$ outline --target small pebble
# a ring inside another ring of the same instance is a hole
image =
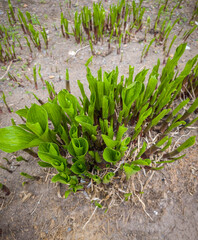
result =
[[[153,214],[158,215],[158,212],[156,211],[153,212],[155,213]]]

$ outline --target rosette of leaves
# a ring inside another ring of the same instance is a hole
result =
[[[85,159],[85,156],[88,151],[89,146],[87,140],[84,138],[72,138],[70,143],[67,147],[68,152],[73,156],[78,159],[81,160]]]
[[[60,151],[59,153],[59,148],[56,144],[52,143],[41,143],[39,146],[38,155],[39,157],[43,162],[39,162],[39,165],[42,166],[54,167],[56,169],[60,172],[64,172],[67,170],[67,172],[70,172],[69,169],[67,169],[67,162],[65,158],[61,156]],[[46,163],[43,163],[44,161]]]

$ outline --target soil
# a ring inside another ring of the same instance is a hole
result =
[[[163,170],[154,172],[148,172],[146,176],[142,173],[136,175],[128,182],[132,190],[142,191],[142,186],[146,185],[141,195],[132,195],[128,201],[123,201],[122,196],[120,201],[111,202],[111,206],[106,213],[103,209],[95,209],[95,205],[88,200],[83,192],[70,196],[66,199],[63,198],[65,186],[51,183],[51,178],[54,172],[39,167],[36,160],[22,152],[11,154],[0,152],[0,164],[6,166],[12,173],[0,168],[0,182],[6,185],[12,192],[7,196],[1,192],[0,199],[0,238],[8,240],[14,239],[21,240],[34,240],[38,239],[47,240],[68,240],[72,239],[81,240],[88,239],[101,240],[158,240],[171,240],[175,239],[182,240],[196,240],[198,235],[198,151],[196,142],[183,159],[171,164],[167,164]],[[91,7],[93,1],[77,0],[72,2],[71,10],[66,8],[66,1],[41,0],[17,1],[12,0],[13,6],[36,15],[42,24],[46,27],[49,39],[49,49],[45,50],[43,41],[41,53],[35,47],[32,56],[22,39],[23,50],[17,49],[18,62],[7,62],[5,66],[0,63],[0,79],[4,74],[10,64],[10,71],[22,85],[11,81],[6,75],[0,82],[0,91],[4,91],[8,105],[14,112],[36,101],[31,92],[35,93],[41,100],[46,101],[48,97],[47,88],[38,80],[38,91],[34,88],[32,67],[40,64],[43,78],[53,83],[57,92],[65,87],[65,71],[68,67],[70,79],[71,92],[78,97],[80,93],[77,83],[78,78],[84,83],[87,94],[89,94],[86,78],[86,70],[85,63],[92,55],[88,43],[76,44],[73,36],[67,40],[62,37],[60,29],[60,4],[66,16],[71,15],[85,5]],[[163,66],[163,46],[152,46],[147,57],[140,63],[141,53],[145,44],[142,40],[144,36],[144,29],[134,35],[131,42],[121,46],[121,55],[117,54],[115,44],[111,53],[107,56],[108,43],[94,45],[97,53],[89,67],[95,76],[101,66],[104,72],[119,66],[119,74],[127,76],[129,65],[135,66],[135,74],[144,68],[152,69],[159,57],[161,62],[160,70]],[[178,36],[169,55],[174,55],[175,48],[182,42],[182,36],[185,31],[192,28],[188,22],[192,15],[196,0],[183,1],[180,9],[176,9],[173,17],[173,21],[178,16],[182,16],[182,20],[174,27],[168,41],[168,45],[174,35]],[[182,69],[188,60],[198,54],[198,34],[197,29],[187,40],[188,47],[179,62],[178,69]],[[20,120],[16,114],[8,112],[2,100],[0,100],[0,128],[11,124],[10,119],[13,118],[18,124]],[[143,1],[146,10],[144,22],[149,14],[153,25],[157,13],[159,1]],[[177,144],[183,142],[187,135],[197,135],[197,124],[177,134]],[[6,8],[8,10],[7,0],[0,0],[0,24],[7,24]],[[26,172],[32,175],[40,177],[38,181],[28,180],[21,176],[19,172]],[[17,162],[15,157],[22,155],[28,162]],[[102,1],[106,9],[115,1]],[[169,12],[177,1],[169,1]],[[153,34],[148,34],[148,42],[153,38]],[[25,74],[31,79],[32,83],[26,81]],[[71,51],[77,52],[75,56],[70,55]],[[19,34],[24,35],[19,28]],[[4,159],[8,159],[9,163]]]

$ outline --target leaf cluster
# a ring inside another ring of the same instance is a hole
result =
[[[52,182],[58,182],[69,185],[66,197],[71,193],[86,188],[91,180],[96,184],[110,184],[117,177],[124,172],[127,179],[143,168],[154,170],[159,170],[158,165],[163,163],[172,162],[184,156],[174,157],[195,143],[195,136],[191,137],[171,152],[169,150],[172,143],[172,137],[168,134],[181,125],[188,126],[185,121],[187,117],[194,112],[198,105],[198,97],[190,105],[188,98],[181,102],[175,108],[172,104],[180,93],[184,79],[190,74],[197,61],[197,56],[189,60],[181,73],[175,76],[175,68],[187,45],[182,43],[177,49],[173,58],[168,60],[160,75],[158,71],[160,62],[153,68],[146,85],[145,81],[148,69],[144,69],[134,77],[134,68],[129,65],[129,76],[125,78],[122,75],[120,81],[118,68],[109,72],[103,72],[99,69],[97,77],[93,76],[89,68],[87,66],[87,80],[89,84],[90,98],[86,95],[84,87],[79,79],[78,83],[81,93],[80,101],[65,88],[57,94],[48,82],[48,90],[51,95],[47,103],[39,105],[33,103],[30,108],[26,107],[17,111],[18,115],[24,119],[25,123],[0,129],[0,149],[6,152],[13,152],[38,146],[38,155],[41,160],[37,163],[42,167],[50,167],[56,169],[57,174],[52,178]],[[144,141],[150,131],[155,135],[158,130],[160,133],[153,144]],[[137,151],[137,138],[141,139],[141,147]],[[160,154],[161,162],[156,160]],[[127,150],[131,154],[130,158]]]

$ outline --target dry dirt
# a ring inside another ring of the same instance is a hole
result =
[[[18,152],[17,156],[22,155],[28,162],[16,162],[16,155],[0,152],[0,163],[9,168],[12,174],[0,168],[0,181],[8,187],[12,193],[8,196],[0,194],[0,239],[5,240],[34,240],[39,239],[46,240],[59,239],[68,240],[72,239],[79,240],[89,239],[98,240],[176,240],[196,240],[198,236],[198,153],[197,142],[190,150],[184,159],[172,164],[168,164],[162,171],[156,171],[147,185],[141,197],[134,196],[127,202],[114,202],[109,210],[105,214],[103,209],[98,209],[94,213],[95,207],[86,197],[83,193],[72,195],[67,199],[61,198],[66,187],[53,184],[50,181],[53,172],[40,168],[34,159],[28,155]],[[66,16],[68,12],[65,1],[39,0],[20,1],[14,0],[13,4],[15,8],[19,7],[24,11],[28,10],[31,14],[35,14],[48,31],[49,41],[49,49],[45,50],[43,45],[41,53],[35,49],[32,58],[26,45],[22,50],[17,50],[21,60],[10,64],[10,72],[16,76],[23,86],[19,88],[16,83],[10,81],[7,76],[0,81],[0,91],[4,91],[9,106],[15,111],[36,101],[30,92],[34,92],[41,100],[46,101],[48,96],[46,88],[39,82],[39,89],[35,90],[34,85],[25,80],[24,74],[33,79],[32,66],[41,64],[41,72],[44,79],[53,83],[57,92],[65,87],[65,68],[69,70],[71,86],[71,92],[78,97],[80,93],[77,84],[78,79],[82,81],[88,89],[86,79],[86,69],[85,64],[88,59],[92,55],[87,43],[77,45],[72,37],[67,41],[61,36],[60,27],[60,2]],[[132,41],[121,47],[122,54],[118,56],[115,48],[109,56],[94,56],[90,67],[95,76],[100,66],[104,70],[111,70],[118,66],[120,74],[127,76],[129,65],[135,66],[135,74],[145,67],[151,69],[156,63],[158,58],[163,62],[163,55],[162,46],[152,46],[147,57],[140,64],[140,56],[145,43],[140,41],[144,33],[144,29],[133,37]],[[187,21],[192,15],[195,0],[184,1],[181,9],[176,9],[174,20],[179,14],[184,19],[176,25],[169,39],[169,43],[174,35],[182,30],[171,50],[171,56],[182,41],[182,35],[186,29],[192,28]],[[187,61],[198,53],[198,34],[196,30],[188,40],[188,48],[180,60],[178,67],[182,69]],[[2,100],[0,100],[0,128],[11,124],[10,119],[14,118],[17,123],[21,121],[15,114],[8,112]],[[153,22],[157,13],[158,1],[144,1],[143,6],[147,7],[144,22],[149,14]],[[132,178],[130,182],[139,192],[152,173],[148,172],[146,177],[141,174]],[[0,0],[0,24],[6,24],[7,20],[6,12],[7,6],[7,0]],[[72,1],[71,14],[85,5],[92,6],[92,1],[79,0]],[[40,181],[27,180],[28,183],[22,186],[24,179],[19,172],[26,172],[32,175],[40,176]],[[183,141],[187,135],[197,134],[197,125],[192,129],[187,129],[178,136],[178,143]],[[107,51],[107,42],[103,45],[97,44],[96,49],[101,53]],[[0,77],[4,75],[9,63],[5,65],[1,64]],[[106,9],[115,1],[102,1]],[[69,51],[79,51],[74,58],[69,55]],[[89,223],[83,228],[93,213],[94,214]],[[4,156],[9,160],[10,164],[5,163]],[[171,1],[170,9],[177,1]],[[153,35],[149,34],[147,39],[152,39]]]

